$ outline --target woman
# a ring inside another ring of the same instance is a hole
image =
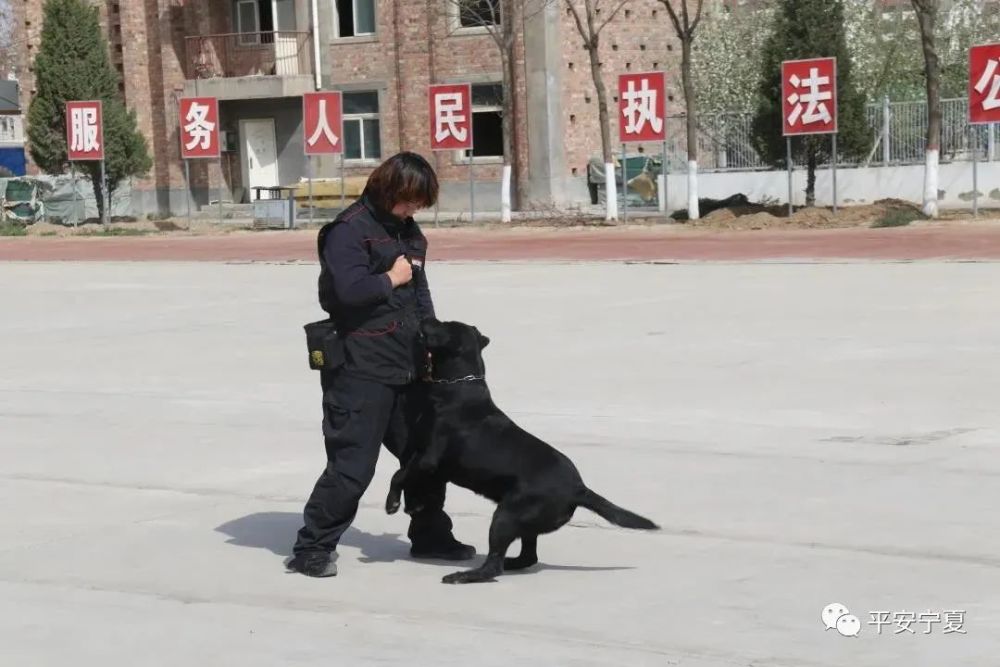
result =
[[[323,430],[328,461],[304,509],[304,525],[299,531],[287,569],[315,577],[336,575],[336,546],[357,512],[358,504],[373,476],[382,443],[399,459],[406,451],[412,427],[419,415],[426,354],[420,339],[419,321],[435,315],[425,270],[427,242],[412,216],[418,209],[434,206],[440,189],[433,168],[420,156],[406,151],[387,160],[372,173],[361,198],[318,232],[318,250],[320,263],[319,302],[337,328],[335,357],[320,372],[323,391]],[[475,549],[454,539],[451,520],[443,509],[446,485],[436,482],[424,488],[408,489],[406,512],[412,516],[408,532],[412,557],[463,560],[474,557]]]

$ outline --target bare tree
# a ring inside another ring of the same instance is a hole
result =
[[[941,73],[935,38],[936,25],[940,6],[940,0],[911,0],[916,14],[920,30],[925,64],[925,73],[928,116],[923,206],[924,214],[936,218],[938,214],[938,172],[941,138],[942,114],[940,95]]]
[[[698,163],[698,133],[695,88],[692,73],[692,49],[696,30],[702,18],[704,0],[660,0],[667,10],[682,47],[682,82],[686,105],[688,175],[687,179],[688,189],[688,219],[696,220],[700,218],[697,181]],[[675,9],[674,4],[680,4],[680,13]],[[689,4],[694,6],[693,12],[689,8]]]
[[[470,27],[481,27],[493,41],[501,57],[502,71],[502,88],[501,113],[503,144],[503,166],[501,196],[501,213],[503,222],[509,222],[511,217],[512,200],[516,207],[520,208],[520,193],[511,172],[519,170],[521,158],[514,135],[515,106],[513,93],[515,84],[516,43],[518,28],[544,10],[551,0],[447,0],[457,19],[452,26],[452,32]]]
[[[602,151],[605,168],[606,197],[607,201],[606,218],[610,220],[618,220],[617,197],[614,166],[613,161],[606,87],[603,81],[599,51],[600,35],[603,30],[631,0],[613,0],[613,4],[604,21],[599,20],[601,0],[565,0],[568,8],[572,14],[580,36],[583,40],[583,47],[588,53],[592,76],[597,95],[602,146]]]

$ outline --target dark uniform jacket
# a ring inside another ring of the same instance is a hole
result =
[[[424,267],[428,242],[413,218],[401,219],[386,211],[378,209],[365,194],[318,232],[318,251],[321,268],[318,287],[320,305],[336,324],[343,347],[345,363],[344,370],[350,374],[392,385],[409,383],[423,375],[426,354],[419,328],[421,320],[435,315]],[[393,289],[386,273],[401,254],[411,262],[413,277],[410,282]]]

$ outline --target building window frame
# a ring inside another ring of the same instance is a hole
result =
[[[354,34],[347,36],[341,36],[341,13],[338,6],[338,1],[335,0],[331,3],[333,16],[333,33],[332,40],[337,42],[346,41],[373,41],[377,40],[379,35],[378,24],[378,0],[346,0],[352,3],[352,26]],[[373,24],[371,32],[358,32],[357,11],[359,2],[371,2],[372,6],[372,10]]]
[[[366,88],[352,88],[341,90],[342,96],[362,93],[375,94],[376,108],[375,112],[352,113],[343,112],[343,121],[345,138],[344,153],[345,164],[355,166],[377,164],[381,162],[384,149],[383,125],[381,111],[384,106],[382,93],[381,89],[372,87]],[[374,156],[366,155],[366,121],[377,121],[379,154]],[[356,123],[358,127],[360,157],[348,157],[346,143],[347,127],[348,123]]]
[[[472,98],[472,122],[473,134],[475,134],[475,117],[477,113],[494,113],[500,116],[500,140],[501,152],[496,155],[470,155],[470,150],[460,150],[454,151],[454,164],[503,164],[502,148],[503,144],[503,103],[501,98],[494,104],[478,104],[474,103],[475,95],[473,91]],[[471,82],[473,90],[478,86],[494,86],[499,87],[502,96],[502,80],[490,78],[484,80]]]
[[[250,47],[260,45],[260,13],[259,0],[236,0],[234,4],[234,23],[235,31],[238,35],[237,40],[238,45],[242,47]],[[247,30],[243,23],[244,19],[243,7],[252,5],[253,30]]]
[[[487,35],[492,28],[500,26],[499,9],[499,4],[500,0],[492,0],[496,8],[494,14],[497,20],[488,26],[480,24],[463,25],[461,16],[462,12],[458,0],[444,0],[448,5],[449,34],[454,35]]]

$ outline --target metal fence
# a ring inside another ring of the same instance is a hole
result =
[[[200,79],[224,77],[312,75],[312,36],[310,32],[273,31],[234,33],[192,36],[186,38],[186,74],[188,79]]]
[[[871,153],[859,159],[849,159],[839,155],[838,166],[879,166],[923,164],[925,157],[927,122],[927,106],[925,101],[899,102],[884,101],[867,105],[866,118],[873,140]],[[767,170],[773,168],[760,157],[754,146],[752,131],[753,113],[725,113],[699,116],[699,169],[705,171],[736,171]],[[942,163],[972,160],[975,148],[978,160],[989,161],[1000,159],[997,146],[1000,129],[995,125],[969,125],[967,99],[942,100],[942,144],[940,158]],[[685,116],[673,116],[668,119],[668,164],[671,172],[685,171],[687,162],[686,121]]]

